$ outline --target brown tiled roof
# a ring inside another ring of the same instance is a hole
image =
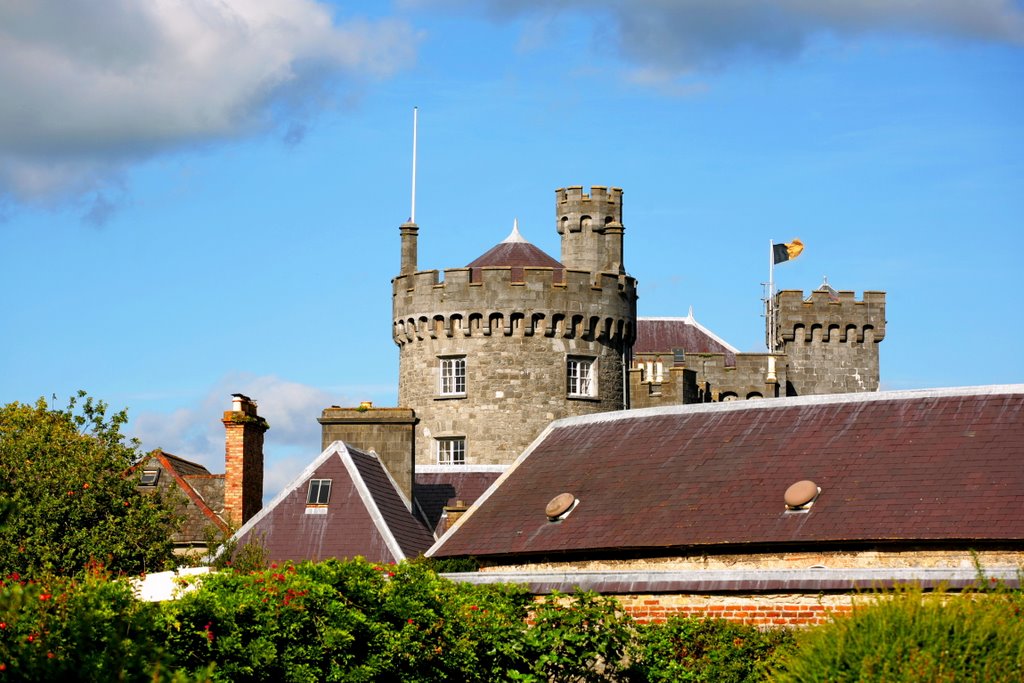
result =
[[[349,453],[385,522],[407,558],[415,557],[426,551],[434,542],[433,537],[413,515],[408,502],[403,499],[396,484],[379,458],[374,454],[368,454],[349,446]]]
[[[224,505],[224,475],[214,475],[201,465],[158,449],[128,470],[131,475],[143,470],[152,469],[160,470],[157,486],[162,490],[172,489],[180,493],[178,513],[185,517],[182,525],[172,538],[175,543],[185,544],[204,543],[208,535],[207,531],[211,525],[220,531],[227,531],[228,527],[221,517]],[[138,486],[137,490],[143,493],[151,492],[152,487]]]
[[[341,558],[361,556],[376,562],[394,562],[421,554],[433,541],[432,537],[414,517],[398,488],[376,455],[367,454],[337,442],[332,444],[268,505],[239,529],[235,536],[241,546],[251,540],[263,544],[271,560],[320,560],[333,557]],[[312,508],[306,505],[310,479],[331,479],[330,499],[325,508]]]
[[[479,468],[472,465],[438,465],[436,466],[418,466],[415,473],[414,492],[414,503],[419,514],[426,520],[428,528],[437,529],[445,507],[454,505],[461,500],[468,506],[473,504],[499,477],[504,468],[489,466]]]
[[[535,556],[565,553],[703,551],[726,548],[805,547],[818,544],[842,545],[936,543],[1024,542],[1024,385],[795,398],[616,412],[558,421],[430,552],[439,556]],[[809,478],[823,490],[808,512],[786,512],[782,495],[791,484]],[[564,520],[550,523],[543,512],[548,501],[562,492],[572,492],[580,502]]]
[[[471,281],[480,281],[480,269],[486,267],[512,267],[512,281],[522,281],[524,274],[523,268],[530,267],[551,268],[556,271],[555,281],[560,281],[564,272],[564,265],[537,247],[523,239],[516,226],[513,231],[506,239],[489,250],[466,266],[471,269]]]
[[[735,365],[735,357],[736,349],[719,338],[695,321],[691,316],[687,318],[638,318],[637,323],[637,334],[633,349],[634,354],[645,354],[649,353],[672,354],[675,349],[681,349],[686,353],[723,353],[726,357],[726,364],[730,366]]]

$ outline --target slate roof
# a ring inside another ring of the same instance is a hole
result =
[[[806,397],[622,411],[556,421],[428,554],[516,557],[634,552],[765,550],[769,548],[944,543],[957,542],[969,547],[985,542],[1021,545],[1024,534],[1024,385]],[[809,478],[823,490],[808,512],[786,511],[782,495],[791,484]],[[544,506],[561,492],[572,492],[580,502],[562,521],[548,522]]]
[[[564,272],[564,265],[537,247],[525,240],[518,231],[517,221],[511,234],[504,240],[467,265],[471,270],[471,281],[480,281],[480,269],[484,267],[512,267],[512,281],[523,281],[523,267],[538,267],[555,269],[556,273],[555,281],[561,280]]]
[[[433,537],[412,514],[410,505],[376,454],[364,452],[338,441],[331,444],[271,502],[239,529],[234,538],[241,546],[252,540],[261,543],[267,550],[268,558],[273,561],[362,557],[375,562],[395,562],[419,555],[433,543]],[[331,491],[326,507],[306,506],[310,479],[331,479]]]
[[[461,499],[467,506],[473,504],[497,479],[507,466],[481,465],[420,465],[416,467],[414,486],[414,503],[417,512],[426,522],[429,529],[436,530],[441,521],[445,506],[453,506]]]
[[[224,475],[211,473],[202,465],[158,449],[129,469],[128,475],[138,474],[143,470],[159,469],[160,473],[156,486],[163,490],[176,488],[181,494],[179,511],[185,518],[180,530],[171,537],[174,542],[180,544],[204,543],[207,537],[207,529],[212,525],[221,531],[227,531],[228,527],[221,516],[224,506]],[[141,493],[152,491],[154,487],[140,486],[136,488]]]
[[[651,353],[672,354],[674,349],[681,348],[686,353],[723,353],[726,357],[726,365],[735,365],[735,355],[738,350],[697,322],[692,315],[685,317],[643,317],[637,319],[637,334],[633,349],[634,354],[644,354]]]

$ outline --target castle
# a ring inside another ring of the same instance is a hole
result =
[[[774,296],[773,349],[763,353],[742,353],[700,325],[692,318],[637,318],[637,280],[625,271],[621,188],[571,186],[556,190],[555,215],[562,255],[558,261],[523,239],[516,226],[506,239],[461,269],[418,270],[417,258],[418,225],[410,221],[400,226],[401,266],[393,284],[393,338],[399,350],[399,408],[327,408],[321,416],[323,447],[338,439],[376,451],[405,491],[411,493],[414,466],[510,465],[552,420],[622,409],[797,395],[875,391],[879,383],[878,344],[885,336],[885,293],[865,292],[863,299],[824,286],[806,298],[801,291],[782,291]]]

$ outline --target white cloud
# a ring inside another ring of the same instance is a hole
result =
[[[21,201],[38,201],[96,191],[129,164],[157,153],[279,127],[292,140],[311,108],[323,106],[324,96],[341,86],[350,91],[362,80],[385,77],[413,60],[418,38],[407,24],[391,20],[337,22],[328,8],[314,0],[126,0],[98,3],[81,0],[37,0],[0,4],[0,192]]]
[[[634,81],[644,80],[663,88],[667,75],[685,76],[697,69],[720,66],[745,57],[784,59],[800,55],[814,35],[825,33],[841,38],[876,33],[899,33],[941,38],[1024,44],[1024,13],[1014,0],[882,0],[767,0],[759,3],[748,0],[540,0],[488,0],[482,4],[493,18],[501,20],[511,17],[541,17],[547,21],[572,15],[589,19],[595,50],[612,49],[640,69],[630,75]],[[455,0],[407,0],[411,6],[478,7],[481,3],[459,2]]]
[[[221,421],[224,411],[231,408],[231,393],[244,393],[257,401],[259,414],[269,422],[271,428],[266,432],[264,450],[268,464],[278,459],[286,459],[294,453],[308,461],[320,453],[320,426],[316,420],[323,409],[333,403],[352,401],[331,394],[319,388],[285,380],[274,376],[257,376],[238,374],[219,379],[195,406],[177,409],[169,413],[146,412],[132,417],[130,433],[141,440],[144,452],[160,447],[167,452],[204,464],[213,472],[222,472],[224,467],[224,428]]]

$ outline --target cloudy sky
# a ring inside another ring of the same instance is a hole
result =
[[[780,288],[810,290],[826,278],[839,289],[888,291],[888,335],[881,348],[884,389],[1024,382],[1024,307],[1018,300],[1024,239],[1024,6],[1015,0],[632,0],[415,0],[351,3],[304,0],[124,0],[99,4],[77,0],[0,0],[0,402],[65,399],[79,387],[131,414],[131,430],[142,442],[222,469],[221,413],[236,390],[255,397],[268,419],[268,495],[319,452],[317,416],[325,405],[396,401],[397,351],[390,339],[390,279],[398,268],[398,225],[409,217],[412,107],[419,106],[418,221],[421,268],[461,267],[505,237],[516,217],[526,238],[557,257],[553,190],[566,185],[615,185],[625,190],[626,267],[639,280],[641,315],[685,315],[691,306],[697,319],[742,350],[762,350],[761,298],[770,240],[803,239],[806,253],[775,271]]]

